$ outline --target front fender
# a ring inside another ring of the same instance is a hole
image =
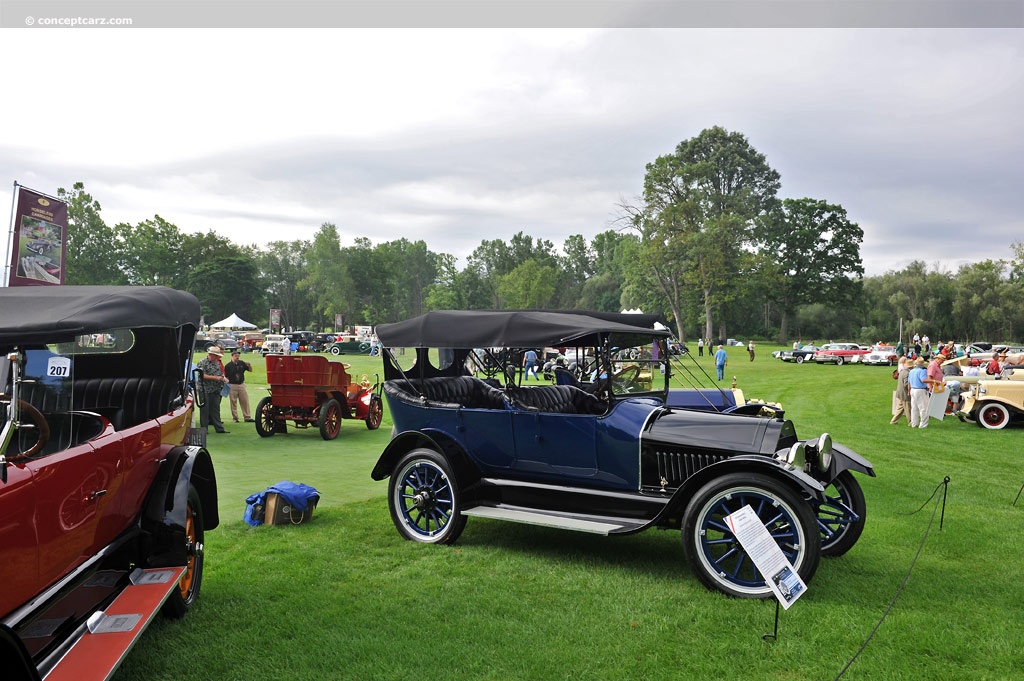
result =
[[[846,470],[850,470],[858,472],[874,477],[876,476],[873,466],[869,461],[850,448],[840,444],[832,443],[833,459],[829,469],[829,479],[832,480],[842,472]]]
[[[786,463],[770,457],[755,455],[738,455],[708,466],[686,479],[680,487],[675,491],[666,507],[652,524],[656,524],[667,516],[680,517],[688,503],[700,488],[712,479],[733,472],[748,473],[757,472],[773,477],[792,489],[803,497],[815,500],[822,500],[825,487],[818,481],[802,470]]]

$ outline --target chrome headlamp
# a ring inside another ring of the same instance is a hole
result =
[[[823,433],[818,439],[815,446],[817,456],[816,463],[821,471],[826,471],[831,466],[833,455],[831,436],[827,433]]]
[[[806,445],[802,442],[797,442],[785,453],[784,458],[786,463],[797,468],[804,469],[806,462]]]

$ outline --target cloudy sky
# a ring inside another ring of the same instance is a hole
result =
[[[899,269],[915,259],[953,271],[963,263],[1008,257],[1011,243],[1024,240],[1024,34],[1021,30],[769,29],[453,30],[3,30],[0,57],[8,67],[0,125],[0,209],[9,217],[13,182],[50,194],[81,180],[100,203],[106,223],[136,223],[158,214],[186,231],[213,230],[243,244],[310,238],[324,221],[337,224],[345,246],[355,238],[424,240],[430,249],[464,258],[484,239],[507,239],[519,231],[560,244],[571,234],[593,235],[614,227],[618,204],[639,196],[646,164],[712,125],[743,134],[781,175],[783,197],[824,199],[842,205],[865,232],[862,254],[868,275]]]

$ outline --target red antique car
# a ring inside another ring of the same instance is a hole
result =
[[[201,308],[193,295],[161,287],[49,287],[0,288],[0,548],[3,576],[0,591],[0,657],[4,679],[107,679],[158,611],[179,618],[196,602],[202,581],[205,532],[219,525],[214,469],[209,454],[201,446],[189,446],[193,401],[188,371]]]
[[[292,421],[295,427],[306,428],[317,425],[323,440],[333,440],[339,435],[342,418],[362,419],[370,430],[380,427],[383,413],[383,402],[377,387],[367,382],[354,382],[347,371],[350,365],[331,361],[320,355],[266,355],[267,377],[271,395],[262,399],[257,406],[255,418],[256,431],[262,438],[287,431],[287,421]]]

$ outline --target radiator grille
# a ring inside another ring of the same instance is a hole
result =
[[[727,456],[695,452],[656,451],[655,456],[657,464],[658,476],[667,481],[667,487],[677,487],[686,479],[703,468],[724,460]]]

